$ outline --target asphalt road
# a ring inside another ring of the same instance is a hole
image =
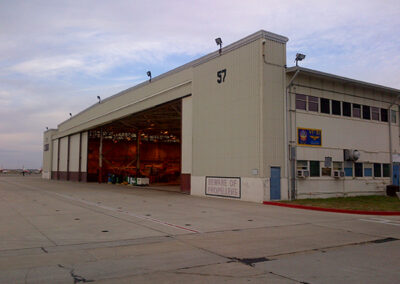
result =
[[[292,209],[217,198],[202,198],[171,192],[126,186],[49,181],[35,177],[0,176],[0,283],[180,283],[396,283],[400,283],[400,216],[386,217],[340,214]]]

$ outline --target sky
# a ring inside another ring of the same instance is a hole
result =
[[[306,59],[299,64],[304,67],[400,89],[400,0],[341,1],[321,0],[284,1],[256,0],[198,1],[170,0],[166,1],[104,0],[28,0],[0,0],[0,168],[40,168],[42,164],[43,132],[46,127],[57,128],[58,124],[69,118],[69,113],[76,114],[96,102],[98,95],[105,98],[147,80],[146,71],[151,70],[154,77],[217,49],[214,39],[221,36],[224,46],[262,29],[288,37],[287,52],[287,66],[293,66],[296,52],[307,54]]]

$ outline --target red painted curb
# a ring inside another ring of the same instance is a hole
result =
[[[355,214],[366,215],[370,215],[391,216],[400,216],[400,212],[396,212],[390,211],[387,212],[383,211],[367,211],[351,210],[339,209],[325,208],[309,206],[302,205],[288,204],[278,202],[264,201],[263,204],[270,205],[285,207],[310,210],[319,211],[338,213]]]

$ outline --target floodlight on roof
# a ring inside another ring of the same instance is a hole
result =
[[[296,64],[297,67],[298,65],[298,61],[303,61],[301,60],[305,59],[306,55],[299,53],[297,53],[296,56],[295,60]]]
[[[97,98],[99,101],[100,104],[101,102],[101,97],[99,96],[97,96]]]
[[[70,117],[72,117],[72,113],[69,113]]]
[[[147,71],[147,75],[149,78],[149,82],[151,82],[152,76],[151,71]]]
[[[219,54],[221,54],[222,48],[222,39],[219,37],[215,39],[216,44],[219,45],[220,49],[219,47]]]

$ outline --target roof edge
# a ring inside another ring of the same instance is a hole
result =
[[[189,68],[197,66],[215,58],[219,56],[239,48],[261,38],[267,39],[278,42],[284,44],[289,40],[287,37],[263,30],[259,30],[259,31],[245,37],[222,48],[221,55],[218,50],[212,52],[178,67],[170,70],[157,76],[152,78],[152,82],[156,81]],[[151,83],[147,80],[145,81],[115,94],[103,99],[102,103],[117,97],[144,86],[145,86]],[[66,123],[71,119],[81,114],[98,105],[98,101],[92,105],[86,108],[70,118],[58,124],[58,128],[62,125]]]
[[[384,92],[389,93],[399,93],[400,95],[400,89],[397,89],[377,84],[375,84],[363,81],[337,75],[320,71],[312,69],[297,66],[293,66],[286,69],[286,73],[293,73],[297,71],[298,70],[302,73],[315,76],[318,77],[322,77],[340,81],[350,83],[368,88],[377,89]]]

